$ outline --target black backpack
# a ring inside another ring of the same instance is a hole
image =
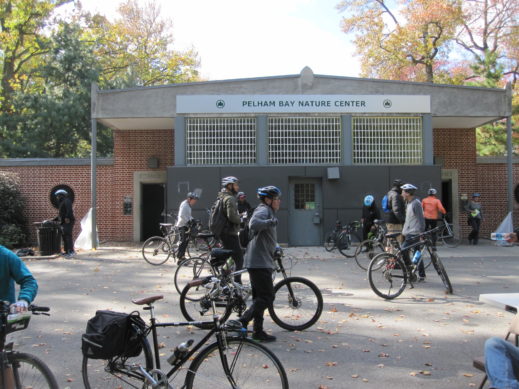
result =
[[[220,237],[228,223],[228,220],[224,208],[224,202],[222,198],[218,198],[215,202],[211,208],[209,219],[209,230],[218,238]]]
[[[121,313],[105,310],[99,310],[94,317],[87,321],[86,333],[82,335],[82,351],[84,356],[93,359],[110,359],[116,357],[134,357],[139,355],[143,349],[140,341],[145,332],[146,326],[138,312],[132,312],[131,314]]]
[[[247,247],[249,242],[253,239],[256,234],[255,234],[250,230],[249,223],[255,208],[252,208],[247,211],[247,216],[244,224],[242,228],[240,229],[239,234],[239,238],[240,244],[242,248],[246,248]]]

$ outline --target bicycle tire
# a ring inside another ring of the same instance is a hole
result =
[[[348,258],[354,258],[356,249],[361,242],[360,236],[356,232],[344,233],[346,232],[340,234],[337,240],[336,244],[338,249],[341,254]]]
[[[289,277],[282,280],[274,286],[275,299],[273,303],[269,308],[269,312],[274,322],[282,328],[290,331],[303,330],[312,326],[320,318],[323,308],[323,297],[318,287],[308,279],[300,277]],[[295,296],[295,301],[291,295],[290,289]]]
[[[332,251],[336,248],[335,240],[336,234],[337,236],[336,232],[332,231],[333,232],[328,233],[325,239],[324,243],[324,247],[327,252],[331,252]]]
[[[362,270],[367,270],[370,262],[375,256],[385,251],[383,244],[377,240],[367,239],[360,243],[356,248],[354,257],[357,264]]]
[[[12,367],[13,377],[16,389],[17,388],[59,389],[56,379],[47,365],[39,358],[33,355],[21,352],[7,353],[7,361]]]
[[[174,280],[175,288],[180,295],[187,284],[187,283],[196,278],[200,278],[212,274],[212,269],[208,259],[203,257],[192,257],[194,258],[189,258],[179,263],[174,276]]]
[[[142,352],[136,357],[123,359],[118,357],[109,360],[101,359],[91,359],[83,355],[82,366],[82,376],[85,389],[97,389],[116,388],[120,389],[133,388],[145,388],[144,379],[144,375],[137,371],[131,371],[130,366],[137,364],[144,365],[145,370],[149,372],[153,369],[153,361],[151,349],[149,343],[145,337],[141,337]]]
[[[441,280],[445,287],[448,294],[453,294],[453,288],[449,278],[441,260],[437,255],[436,253],[433,253],[432,258],[432,262]]]
[[[448,234],[448,230],[446,226],[441,230],[440,238],[442,239],[443,244],[444,244],[449,247],[452,248],[458,247],[460,245],[461,241],[460,237],[455,233],[453,225],[450,222],[449,225],[450,231],[452,231],[452,235]]]
[[[171,247],[166,239],[162,237],[158,236],[154,236],[147,239],[144,243],[141,250],[144,260],[148,263],[152,265],[157,266],[164,264],[168,260],[172,253]]]
[[[373,258],[368,268],[368,278],[369,284],[374,293],[385,299],[393,299],[397,297],[405,290],[407,283],[407,269],[403,261],[398,257],[393,254],[387,253],[381,253]],[[395,287],[393,292],[394,282],[396,281]]]
[[[264,346],[248,338],[228,337],[225,342],[225,350],[220,353],[217,341],[202,349],[190,365],[186,376],[185,385],[187,389],[202,388],[238,387],[242,389],[274,388],[285,389],[289,388],[287,376],[283,365],[273,352]],[[228,366],[235,385],[231,385],[230,380],[226,375],[224,364]],[[224,362],[221,358],[225,358]]]
[[[211,297],[209,293],[212,284],[205,284],[207,285],[194,286],[186,285],[181,294],[179,303],[182,314],[187,321],[200,322],[193,325],[201,329],[209,329],[213,327],[213,323],[207,324],[199,323],[205,321],[207,322],[212,320],[213,314],[211,306]],[[220,321],[224,322],[228,319],[232,312],[232,307],[228,297],[223,295],[213,296],[215,298],[216,312],[220,317]]]

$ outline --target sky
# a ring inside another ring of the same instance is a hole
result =
[[[174,49],[181,50],[193,47],[197,51],[201,62],[200,73],[203,78],[213,80],[298,74],[305,66],[309,66],[315,74],[319,74],[355,77],[359,75],[359,60],[353,56],[354,48],[349,37],[340,30],[341,14],[334,8],[340,0],[219,0],[155,0],[161,6],[162,14],[173,21]],[[120,0],[82,0],[83,7],[90,11],[96,11],[110,18],[114,17]],[[147,0],[139,0],[140,5]]]

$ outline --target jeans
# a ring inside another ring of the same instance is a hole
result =
[[[243,267],[244,260],[243,256],[243,252],[240,244],[238,235],[223,235],[219,238],[222,242],[224,249],[232,250],[233,252],[232,257],[234,261],[236,266],[236,270],[241,270]],[[235,282],[241,282],[241,275],[237,275],[235,278]]]
[[[251,283],[253,303],[243,314],[240,319],[240,320],[245,327],[250,320],[254,320],[254,324],[253,329],[255,333],[263,331],[263,323],[264,311],[271,306],[275,298],[272,274],[272,269],[262,268],[248,268]]]
[[[403,243],[401,247],[402,255],[406,266],[410,267],[412,264],[410,257],[410,250],[406,248],[417,242],[419,238],[417,235],[406,235]],[[418,272],[420,277],[425,278],[426,276],[423,261],[421,261],[418,267]],[[416,245],[413,249],[413,254],[420,247]]]
[[[504,339],[496,337],[492,337],[485,342],[484,350],[486,371],[493,388],[500,389],[519,389],[518,372],[519,374],[519,348]]]
[[[65,254],[70,254],[74,253],[74,247],[72,235],[73,231],[74,224],[75,222],[73,221],[68,222],[70,223],[62,223],[61,228]]]
[[[468,236],[469,244],[473,244],[476,245],[478,244],[479,236],[479,232],[480,228],[481,220],[480,218],[474,218],[470,217],[468,220],[469,224],[470,225],[472,229]]]
[[[188,245],[190,236],[189,235],[188,231],[188,227],[181,227],[179,228],[180,236],[180,242],[177,253],[177,258],[182,258],[185,256],[185,252]]]
[[[426,231],[432,230],[433,229],[437,227],[437,220],[435,219],[425,219],[425,227]],[[435,232],[431,234],[432,245],[434,249],[436,247],[437,237],[437,233]]]

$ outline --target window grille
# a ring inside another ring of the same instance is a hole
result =
[[[186,161],[187,165],[244,165],[256,163],[256,119],[252,117],[248,118],[244,117],[210,118],[201,117],[199,118],[186,118]]]
[[[298,184],[294,184],[294,199],[295,209],[304,209],[302,210],[311,209],[315,209],[315,184],[309,183],[302,183]]]
[[[269,156],[269,163],[274,165],[285,164],[336,164],[341,162],[341,126],[340,117],[269,117],[269,144],[268,148]]]
[[[422,122],[422,117],[354,117],[352,120],[352,141],[353,163],[363,165],[419,165],[423,163]]]

